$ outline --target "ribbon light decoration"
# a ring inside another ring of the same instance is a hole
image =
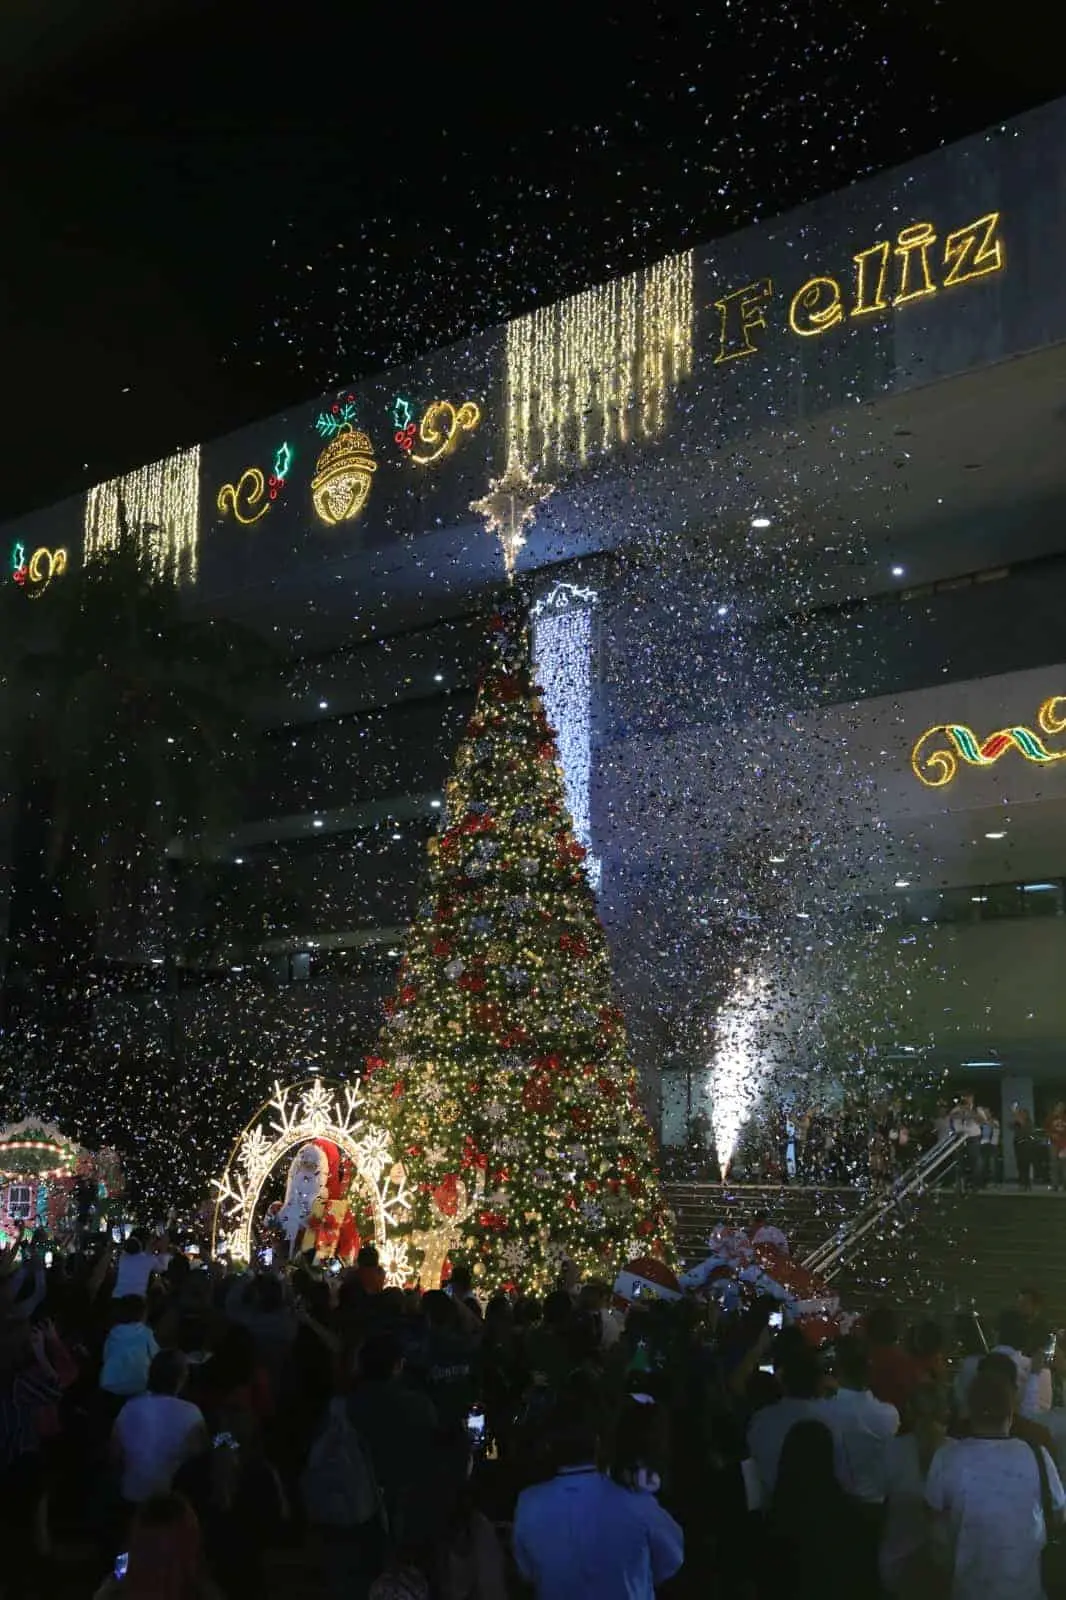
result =
[[[467,401],[458,406],[449,401],[441,400],[432,402],[425,411],[416,429],[410,414],[409,402],[402,400],[403,406],[409,408],[406,424],[397,423],[395,442],[418,465],[429,465],[452,453],[457,446],[462,435],[476,430],[481,418],[480,408],[475,401]],[[398,397],[394,407],[394,415],[398,420],[400,413],[399,404],[403,397]],[[415,450],[416,444],[425,448]]]
[[[247,468],[236,482],[224,484],[219,490],[216,502],[218,511],[223,515],[231,513],[237,522],[246,526],[254,525],[267,513],[283,487],[292,464],[294,452],[288,442],[283,442],[275,453],[273,469],[268,479],[257,466]]]
[[[1049,750],[1038,733],[1023,725],[1001,729],[980,740],[970,727],[959,724],[940,724],[927,729],[916,742],[911,753],[911,766],[916,777],[926,787],[937,788],[947,785],[955,778],[960,760],[971,766],[986,767],[994,765],[1007,750],[1014,748],[1029,762],[1045,765],[1066,760],[1066,750]],[[1042,735],[1055,735],[1066,732],[1066,695],[1056,695],[1045,700],[1038,709],[1037,722]],[[944,737],[948,745],[930,750],[929,744]]]

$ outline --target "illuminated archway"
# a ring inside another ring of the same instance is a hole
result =
[[[350,1159],[373,1215],[376,1241],[388,1283],[401,1284],[411,1276],[406,1246],[389,1235],[407,1217],[412,1205],[403,1164],[394,1161],[384,1131],[363,1119],[363,1094],[359,1085],[324,1084],[319,1078],[283,1088],[276,1084],[274,1095],[260,1107],[236,1140],[221,1178],[215,1181],[217,1195],[212,1226],[212,1253],[223,1251],[242,1261],[251,1260],[254,1217],[265,1183],[286,1155],[317,1138],[331,1141]]]

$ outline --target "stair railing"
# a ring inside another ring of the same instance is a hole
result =
[[[849,1220],[828,1240],[803,1259],[801,1266],[830,1281],[842,1269],[863,1237],[874,1228],[905,1198],[924,1189],[953,1165],[967,1141],[967,1134],[956,1133],[937,1143],[911,1168]]]

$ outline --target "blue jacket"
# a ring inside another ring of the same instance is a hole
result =
[[[528,1488],[519,1496],[514,1525],[514,1554],[521,1575],[534,1586],[538,1600],[653,1600],[655,1587],[670,1578],[683,1565],[683,1531],[651,1494],[628,1490],[589,1466],[565,1469],[549,1482]]]

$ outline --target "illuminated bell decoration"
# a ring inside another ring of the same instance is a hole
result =
[[[323,522],[333,525],[356,518],[362,511],[368,496],[376,466],[370,439],[361,431],[345,426],[330,441],[319,456],[311,486],[312,497],[316,512]]]

